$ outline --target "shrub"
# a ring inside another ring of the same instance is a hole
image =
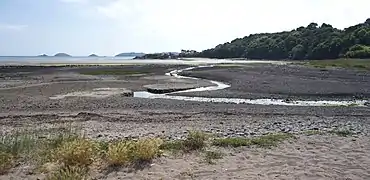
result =
[[[98,154],[98,144],[90,140],[84,139],[77,139],[75,140],[66,142],[61,144],[61,146],[56,149],[55,155],[55,159],[67,166],[73,166],[77,165],[82,166],[87,166],[91,164],[97,156]]]

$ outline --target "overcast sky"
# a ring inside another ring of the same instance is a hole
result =
[[[291,30],[300,26],[306,26],[311,22],[332,24],[334,27],[341,28],[363,22],[370,17],[370,0],[235,0],[0,0],[0,55],[37,55],[46,53],[52,55],[58,52],[64,52],[74,55],[87,55],[93,53],[110,56],[123,52],[150,52],[179,51],[183,49],[190,49],[201,50],[211,48],[219,44],[253,33],[282,31]]]

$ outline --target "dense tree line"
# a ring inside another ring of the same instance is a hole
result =
[[[355,58],[370,58],[370,18],[363,23],[349,27],[343,30],[337,29],[330,25],[325,23],[320,26],[314,22],[305,27],[300,27],[295,30],[275,33],[268,33],[254,34],[219,45],[214,48],[200,52],[186,51],[184,49],[180,56],[185,57],[191,57],[191,56],[211,58],[237,58],[260,59],[291,59],[295,60],[314,59],[334,59],[342,57]]]

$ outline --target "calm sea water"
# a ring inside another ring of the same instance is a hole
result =
[[[31,64],[29,65],[42,64],[50,64],[79,63],[124,63],[128,61],[129,60],[131,60],[135,57],[46,57],[24,56],[0,56],[0,64],[6,65],[7,64],[11,65],[14,64],[20,64],[24,65]]]

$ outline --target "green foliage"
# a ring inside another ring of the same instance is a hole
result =
[[[287,139],[295,137],[291,134],[285,133],[278,133],[276,134],[270,134],[258,137],[252,138],[230,138],[216,139],[213,141],[213,145],[215,146],[228,147],[233,147],[250,146],[254,145],[258,147],[270,147],[275,146],[279,143]]]
[[[219,45],[214,48],[206,50],[200,53],[194,52],[184,51],[184,55],[191,56],[213,58],[237,58],[260,59],[291,59],[295,60],[312,59],[335,59],[342,56],[354,58],[370,58],[370,54],[368,50],[360,49],[353,51],[349,48],[357,44],[365,46],[370,46],[370,29],[369,18],[366,22],[341,30],[334,28],[330,25],[325,23],[319,26],[315,23],[311,23],[306,27],[301,27],[294,30],[275,33],[269,33],[253,34]]]
[[[177,151],[180,150],[185,152],[189,152],[203,149],[207,145],[206,141],[208,140],[208,135],[202,132],[198,131],[189,131],[189,133],[186,139],[182,140],[177,140],[168,142],[164,142],[160,147],[161,149],[168,150],[173,150]]]
[[[349,48],[349,52],[348,50],[344,56],[348,58],[369,58],[370,56],[370,46],[361,45],[357,44],[358,45],[355,45]]]

